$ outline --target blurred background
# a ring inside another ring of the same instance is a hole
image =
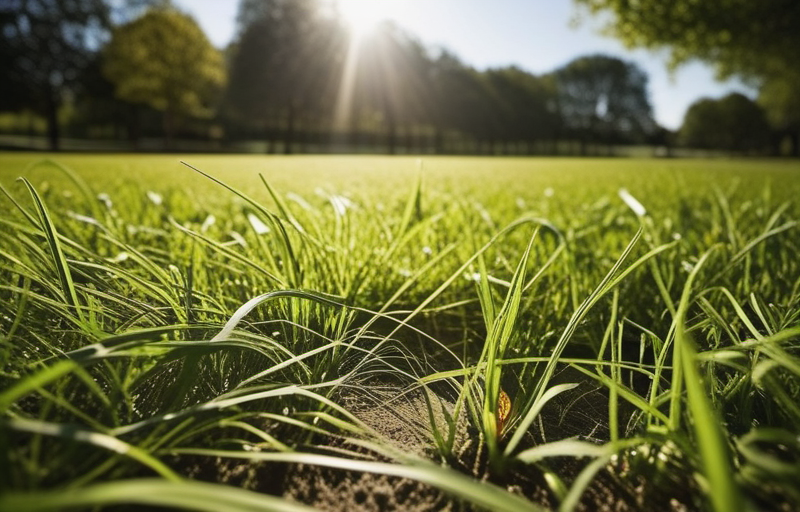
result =
[[[729,0],[725,2],[586,0],[94,0],[0,0],[0,150],[152,151],[528,155],[714,155],[797,156],[800,127],[800,3],[795,0]]]

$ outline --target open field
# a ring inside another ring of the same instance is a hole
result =
[[[366,157],[142,156],[61,155],[0,154],[0,417],[0,510],[46,510],[64,506],[147,505],[202,510],[463,510],[799,510],[800,466],[800,166],[797,161]],[[179,163],[186,161],[221,184]]]

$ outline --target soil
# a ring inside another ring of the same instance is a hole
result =
[[[184,467],[194,468],[188,476],[199,479],[215,481],[285,497],[325,511],[405,511],[416,512],[439,511],[459,512],[472,510],[470,506],[432,487],[404,478],[304,465],[255,463],[218,459],[210,465],[208,460],[182,461]],[[659,453],[669,447],[654,447],[620,455],[598,473],[584,493],[577,511],[625,512],[644,510],[656,512],[683,512],[701,509],[700,493],[691,474],[673,455],[666,457]],[[374,384],[349,392],[337,400],[362,421],[377,431],[390,444],[405,451],[436,459],[432,446],[428,407],[421,391],[410,392],[398,385]],[[607,409],[608,397],[601,389],[583,380],[580,386],[555,398],[544,409],[526,442],[530,445],[571,437],[600,443],[608,440]],[[522,465],[512,468],[502,479],[489,475],[486,458],[477,430],[469,428],[466,417],[461,417],[456,442],[457,459],[447,462],[450,466],[476,478],[490,481],[550,509],[556,509],[559,502],[550,490],[540,466]],[[561,476],[568,485],[589,460],[549,459],[546,466]],[[559,375],[554,382],[575,382],[581,375],[567,371]],[[632,410],[623,410],[620,415],[620,428],[625,428],[625,418],[631,418]],[[331,439],[331,447],[354,449]],[[438,397],[445,408],[452,411],[452,402]],[[444,425],[444,414],[439,412],[436,421],[440,427]],[[388,460],[365,451],[365,455],[377,460]],[[661,470],[653,471],[654,465],[661,465]],[[663,470],[666,463],[675,466]]]

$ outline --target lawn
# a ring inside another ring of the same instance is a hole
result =
[[[800,508],[800,246],[800,166],[797,161],[303,156],[283,157],[0,154],[0,413],[0,510],[48,510],[55,507],[158,506],[200,510],[472,510],[796,510]]]

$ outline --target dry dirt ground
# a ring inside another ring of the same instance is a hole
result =
[[[413,512],[474,510],[469,506],[434,488],[409,479],[305,465],[254,463],[217,459],[210,470],[208,461],[196,463],[190,477],[208,479],[285,497],[325,511],[408,511]],[[677,467],[657,473],[671,475],[670,479],[647,478],[647,464],[664,464],[665,457],[659,457],[658,448],[646,457],[634,452],[631,457],[621,456],[600,471],[582,496],[577,510],[619,512],[635,511],[672,512],[692,511],[699,509],[698,492],[690,473]],[[412,391],[388,384],[374,384],[340,397],[338,401],[396,448],[435,459],[428,406],[421,391]],[[527,441],[531,445],[575,436],[581,439],[600,443],[608,439],[606,396],[600,389],[585,381],[574,390],[560,395],[547,404]],[[503,478],[490,477],[477,430],[470,428],[464,415],[459,423],[456,445],[457,459],[447,463],[476,478],[490,481],[550,509],[557,509],[558,501],[547,485],[540,467],[529,465],[514,466]],[[548,460],[546,465],[569,483],[589,461],[563,458]],[[577,376],[567,370],[556,380],[572,382]],[[444,425],[444,416],[440,412],[436,421],[440,428]],[[453,406],[447,399],[439,398],[446,409]],[[378,460],[388,460],[374,454],[364,454]],[[331,447],[353,448],[337,445],[339,441],[331,441]],[[621,416],[630,415],[630,411],[622,411]]]

